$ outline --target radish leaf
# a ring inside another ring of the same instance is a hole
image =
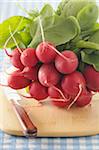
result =
[[[40,16],[44,17],[42,18],[53,16],[54,15],[54,11],[51,5],[49,4],[45,4],[41,11],[40,12]]]
[[[71,16],[75,16],[76,17],[80,10],[89,4],[93,4],[91,3],[96,4],[95,0],[63,0],[61,3],[61,5],[60,3],[57,12],[58,10],[58,14],[60,14],[66,17]]]
[[[97,71],[99,71],[99,54],[97,54],[93,53],[89,55],[82,51],[81,53],[82,61],[90,65],[94,65],[93,66]]]
[[[72,16],[67,18],[66,20],[65,18],[55,15],[53,16],[44,18],[43,20],[42,18],[42,24],[44,32],[45,40],[53,43],[57,46],[58,45],[64,44],[72,39],[77,36],[80,32],[80,28],[78,23],[75,17]],[[39,24],[39,20],[37,19],[38,20],[34,20],[31,26],[32,29],[36,29],[35,30],[31,30],[31,34],[33,38],[33,39],[29,46],[31,47],[35,47],[42,41],[40,25]]]
[[[90,4],[86,6],[82,9],[81,10],[78,14],[77,17],[78,20],[81,28],[82,30],[86,30],[91,28],[92,27],[93,27],[96,22],[98,18],[98,6],[97,6],[94,4]]]
[[[3,48],[4,45],[7,40],[10,36],[9,26],[10,26],[12,33],[17,29],[16,33],[17,33],[22,30],[26,27],[26,25],[30,23],[30,20],[24,17],[20,16],[14,16],[12,17],[11,17],[4,21],[4,22],[0,24],[0,48]],[[7,46],[8,47],[10,47],[11,49],[12,45],[15,45],[13,40],[10,40]],[[16,39],[19,44],[19,40],[21,40],[21,36],[20,39],[18,33],[17,36],[15,34],[14,36]]]

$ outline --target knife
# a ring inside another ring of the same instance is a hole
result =
[[[3,87],[4,94],[5,94],[8,100],[12,104],[13,110],[14,110],[17,117],[22,127],[24,136],[29,136],[36,137],[37,135],[37,129],[35,125],[33,123],[25,110],[19,103],[19,102],[21,99],[21,98],[17,92],[17,91],[12,89],[8,87]]]

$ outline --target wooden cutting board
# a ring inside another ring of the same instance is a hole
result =
[[[61,109],[47,104],[40,106],[42,107],[37,107],[36,104],[35,100],[31,99],[31,100],[22,99],[21,103],[24,107],[32,121],[36,126],[38,130],[37,135],[39,137],[59,137],[83,136],[99,134],[99,94],[98,94],[94,96],[93,101],[91,106],[88,106],[84,108],[73,108],[68,111],[65,109]],[[1,86],[0,91],[0,129],[4,131],[9,134],[14,135],[22,136],[23,135],[22,130],[22,128],[16,116],[14,110],[13,112],[12,106],[4,95],[3,89]],[[29,108],[25,106],[27,106],[32,106]]]

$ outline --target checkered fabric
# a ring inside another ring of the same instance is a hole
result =
[[[70,138],[31,138],[17,137],[8,135],[1,131],[0,132],[0,150],[37,150],[99,150],[99,135],[95,136],[88,137]],[[17,11],[19,10],[18,9],[16,5],[16,2],[20,2],[21,1],[11,0],[3,0],[1,3],[1,0],[0,1],[0,22],[6,18],[12,15],[19,15],[23,13],[22,10]],[[44,1],[44,0],[39,1],[37,0],[23,0],[20,4],[27,9],[30,9],[34,7],[35,6],[41,7],[43,5]],[[0,72],[3,71],[3,67],[2,66],[5,62],[5,55],[3,51],[1,49],[0,52]],[[55,8],[60,0],[53,0],[55,1],[49,0]]]
[[[18,137],[10,136],[6,134],[5,134],[2,132],[0,132],[0,150],[99,150],[99,138],[98,134],[97,136],[88,137],[72,138],[30,138],[30,139],[22,137]]]

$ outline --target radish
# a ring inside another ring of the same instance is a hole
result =
[[[71,101],[72,100],[63,101],[59,100],[61,101],[52,99],[52,105],[54,105],[61,108],[68,107],[70,105]]]
[[[83,107],[89,104],[90,104],[90,103],[92,99],[92,95],[87,89],[83,89],[82,93],[81,94],[78,99],[77,98],[76,105],[79,107]]]
[[[73,72],[77,69],[78,65],[78,59],[76,55],[73,51],[68,51],[70,50],[66,51],[66,50],[62,52],[62,54],[61,52],[62,56],[61,55],[57,55],[57,57],[55,59],[55,65],[57,69],[60,73],[67,74],[69,74]]]
[[[81,91],[84,87],[85,89],[86,84],[85,80],[83,76],[80,72],[76,71],[68,75],[65,75],[62,80],[61,85],[64,92],[74,98],[80,91],[81,88]]]
[[[48,89],[48,93],[51,98],[62,99],[63,97],[64,100],[67,99],[67,95],[63,92],[60,86],[61,85],[57,85],[55,86],[50,86]]]
[[[95,92],[99,92],[99,72],[95,70],[92,66],[87,66],[84,71],[84,75],[86,80],[87,86],[89,89]]]
[[[40,82],[43,86],[47,87],[58,84],[61,78],[61,76],[59,72],[57,71],[54,65],[55,64],[43,64],[40,68],[38,74],[38,78]]]
[[[68,96],[64,93],[63,92],[60,87],[59,85],[57,86],[52,87],[54,86],[52,86],[48,88],[48,93],[51,99],[52,105],[54,105],[58,107],[67,107],[71,102],[70,98],[68,98]]]
[[[28,49],[25,49],[21,55],[21,61],[24,66],[32,67],[36,65],[38,62],[38,60],[36,56],[35,49],[31,48],[26,48]]]
[[[62,98],[62,94],[56,88],[58,88],[59,89],[59,87],[58,86],[53,87],[53,86],[50,87],[48,88],[48,94],[51,98],[56,98],[59,99],[59,98]],[[55,87],[57,87],[55,88]]]
[[[31,67],[25,67],[21,73],[22,75],[23,73],[23,76],[30,80],[33,80],[34,81],[38,79],[38,73],[39,67],[38,66],[34,66],[34,67],[29,68]]]
[[[25,76],[20,75],[20,70],[16,70],[18,71],[14,71],[8,78],[8,86],[12,88],[18,90],[16,89],[21,89],[26,87],[32,82],[24,77]]]
[[[56,56],[56,53],[54,49],[53,50],[54,46],[50,43],[46,42],[41,42],[38,46],[36,50],[36,55],[40,61],[44,63],[48,63],[53,62]]]
[[[15,48],[12,52],[13,53],[9,54],[8,53],[6,49],[4,49],[7,55],[10,57],[12,65],[21,70],[23,70],[24,66],[21,62],[20,58],[21,54],[19,50],[17,49],[19,48]]]
[[[48,97],[48,93],[47,88],[42,85],[37,81],[35,81],[30,85],[29,90],[29,92],[31,96],[37,100],[41,100],[47,98]]]

